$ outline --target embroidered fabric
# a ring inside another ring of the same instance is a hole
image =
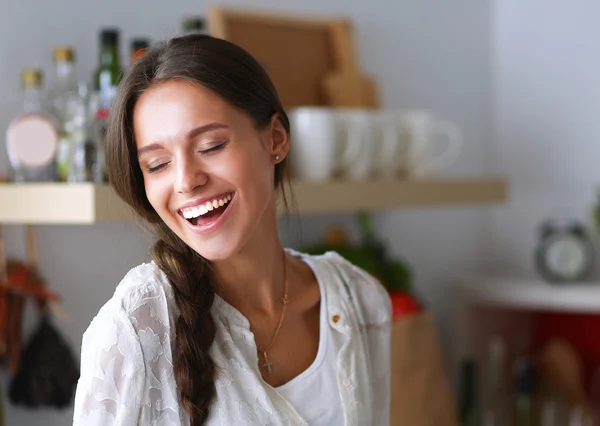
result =
[[[74,426],[158,426],[189,425],[189,417],[179,402],[173,367],[172,348],[178,311],[170,284],[162,271],[153,262],[140,265],[129,272],[118,286],[113,296],[100,310],[84,334],[82,341],[81,372],[75,399]],[[343,334],[345,342],[338,355],[337,377],[346,426],[382,425],[389,424],[389,408],[391,305],[387,292],[374,278],[333,252],[318,256],[310,256],[288,249],[290,254],[306,258],[324,286],[328,322],[333,332]],[[248,322],[241,313],[217,296],[211,311],[217,324],[217,335],[210,352],[218,367],[216,382],[217,396],[206,425],[213,426],[244,425],[307,426],[307,422],[282,395],[263,381],[258,368],[258,358],[253,336]]]

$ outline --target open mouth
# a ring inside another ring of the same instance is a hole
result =
[[[180,213],[192,226],[205,226],[216,221],[228,208],[233,196],[233,192],[206,202],[197,206],[180,209]]]

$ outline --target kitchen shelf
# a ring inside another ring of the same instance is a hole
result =
[[[552,284],[536,279],[531,280],[495,277],[478,277],[461,280],[458,286],[461,296],[472,306],[482,306],[533,311],[545,311],[583,313],[600,313],[600,282],[581,282],[565,284]]]
[[[300,181],[292,181],[292,187],[295,203],[292,207],[300,214],[325,213],[342,213],[363,210],[374,211],[405,207],[474,205],[503,203],[507,197],[507,185],[503,179],[471,179],[432,180],[395,180],[354,182],[350,181],[334,181],[319,183]],[[53,183],[26,183],[22,184],[6,183],[0,185],[0,223],[7,224],[91,224],[101,222],[133,220],[133,215],[129,208],[121,201],[108,185]]]

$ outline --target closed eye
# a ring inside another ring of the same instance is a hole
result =
[[[168,162],[166,162],[153,166],[147,166],[147,169],[148,173],[153,173],[158,171],[162,169],[168,165]]]
[[[227,142],[228,141],[224,141],[210,148],[203,150],[200,151],[201,154],[207,154],[214,153],[220,151],[226,146]]]

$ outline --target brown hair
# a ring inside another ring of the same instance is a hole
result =
[[[273,84],[259,63],[243,49],[227,41],[204,35],[191,35],[172,39],[152,48],[127,70],[121,82],[111,111],[106,139],[106,166],[109,180],[117,194],[148,222],[158,239],[152,250],[153,259],[165,273],[170,281],[180,313],[176,326],[176,342],[174,346],[174,369],[182,403],[189,414],[192,426],[202,425],[208,417],[210,405],[215,395],[215,365],[209,354],[209,350],[214,341],[216,329],[210,310],[214,300],[216,286],[210,263],[187,245],[162,222],[146,197],[142,172],[138,160],[133,127],[133,110],[140,95],[153,86],[169,80],[179,80],[201,85],[217,94],[252,118],[257,128],[263,129],[270,124],[273,114],[277,114],[289,135],[289,121]],[[286,160],[275,166],[275,186],[285,198],[284,183]]]

